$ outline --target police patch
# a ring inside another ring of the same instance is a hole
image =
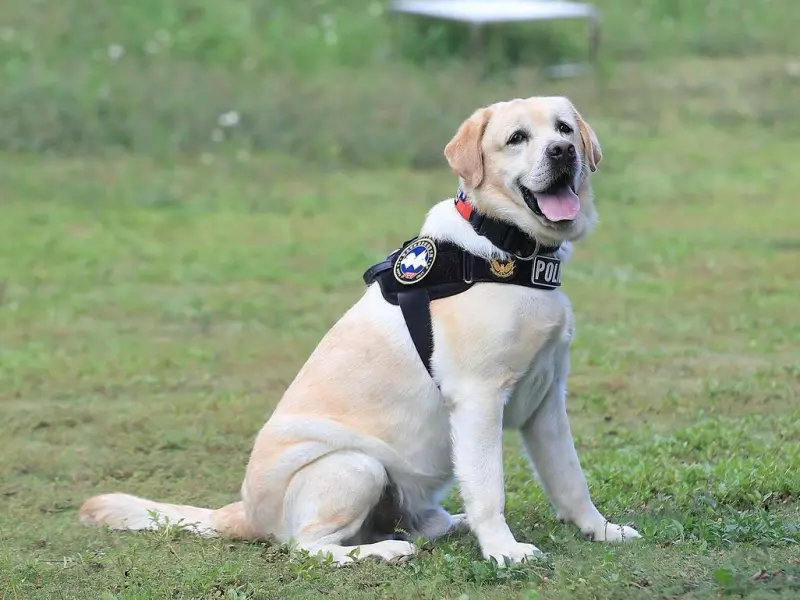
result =
[[[543,256],[536,256],[532,266],[532,282],[541,287],[555,289],[561,285],[561,262],[558,258]]]
[[[395,279],[402,284],[412,284],[421,280],[428,274],[434,263],[436,256],[436,246],[434,241],[428,238],[418,238],[404,248],[395,261],[393,271]]]

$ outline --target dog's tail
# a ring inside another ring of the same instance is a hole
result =
[[[85,501],[79,512],[80,521],[87,526],[106,526],[115,530],[154,530],[168,526],[176,526],[193,532],[204,537],[216,537],[220,536],[248,540],[257,540],[261,536],[249,525],[242,501],[235,502],[217,510],[156,502],[123,493],[111,493],[95,496]]]

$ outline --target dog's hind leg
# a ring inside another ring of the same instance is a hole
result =
[[[377,460],[361,452],[344,450],[329,454],[302,468],[293,477],[286,491],[284,502],[284,514],[285,530],[293,540],[296,549],[305,550],[312,554],[330,554],[334,564],[339,565],[373,556],[390,562],[412,556],[415,550],[414,546],[406,541],[388,539],[372,543],[364,543],[376,539],[371,528],[371,516],[384,495],[389,481],[384,466]]]

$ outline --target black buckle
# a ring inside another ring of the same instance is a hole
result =
[[[540,243],[515,226],[489,217],[484,214],[473,212],[469,220],[475,231],[480,235],[487,238],[493,245],[522,261],[531,261],[540,250]],[[530,254],[523,254],[527,248],[533,246]]]

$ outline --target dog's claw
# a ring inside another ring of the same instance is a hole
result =
[[[485,552],[484,557],[488,560],[494,558],[500,568],[506,566],[507,559],[512,564],[524,562],[532,559],[545,557],[545,554],[538,548],[532,544],[516,543],[514,546],[500,550]]]

